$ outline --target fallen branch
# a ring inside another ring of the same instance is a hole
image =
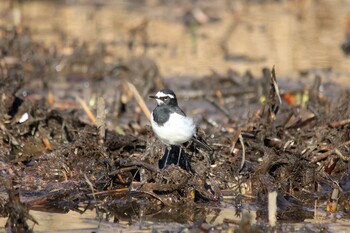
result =
[[[337,152],[335,151],[341,147],[348,145],[350,145],[350,141],[347,141],[330,150],[324,153],[316,155],[311,159],[311,163],[315,163],[320,161],[326,158],[332,154]]]

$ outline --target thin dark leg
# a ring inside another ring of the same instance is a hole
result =
[[[177,165],[179,165],[182,151],[182,147],[180,146],[178,157]]]
[[[171,146],[167,146],[166,148],[168,153],[167,152],[166,159],[164,165],[165,168],[166,166],[168,161],[169,155],[171,151]]]
[[[158,165],[160,169],[164,169],[168,164],[172,162],[172,156],[171,158],[173,151],[172,153],[173,147],[173,146],[169,145],[171,146],[166,145],[165,148],[164,153],[161,159],[158,161]]]

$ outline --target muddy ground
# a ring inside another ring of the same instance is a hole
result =
[[[267,198],[269,192],[277,191],[277,220],[300,222],[313,217],[317,211],[326,211],[330,217],[348,219],[350,208],[349,196],[350,186],[349,176],[350,114],[349,91],[341,87],[322,83],[322,75],[312,76],[306,84],[287,89],[281,88],[278,71],[271,67],[262,70],[260,78],[253,76],[250,72],[240,73],[233,70],[190,80],[165,80],[154,61],[143,55],[126,60],[115,59],[115,64],[106,64],[103,59],[108,56],[103,43],[92,46],[79,42],[67,45],[71,52],[65,53],[54,45],[48,47],[32,40],[30,28],[1,28],[0,47],[0,182],[0,215],[8,218],[6,228],[21,231],[29,230],[28,223],[37,221],[29,214],[29,210],[60,212],[76,211],[82,213],[88,209],[95,209],[101,219],[117,221],[126,220],[132,224],[142,216],[167,217],[173,221],[190,223],[204,231],[234,228],[242,232],[258,231],[263,232],[268,229]],[[198,134],[214,149],[213,153],[202,149],[192,142],[185,145],[179,165],[176,164],[178,148],[172,148],[170,162],[164,166],[165,147],[155,137],[148,123],[147,112],[141,100],[151,109],[156,105],[147,97],[170,84],[178,95],[180,104],[188,114],[194,116],[198,126]],[[243,203],[249,203],[257,208],[257,217],[262,224],[251,225],[246,219],[241,222],[226,221],[218,226],[205,222],[205,211],[193,213],[195,205],[219,206],[229,199],[236,206],[238,215],[243,209]],[[169,208],[174,210],[169,214]]]

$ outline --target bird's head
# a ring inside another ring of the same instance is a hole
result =
[[[148,96],[151,98],[156,99],[157,103],[158,106],[165,105],[173,106],[177,106],[177,99],[175,94],[172,90],[168,89],[163,89],[159,91],[158,91],[156,95],[154,96]]]

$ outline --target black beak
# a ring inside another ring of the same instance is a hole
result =
[[[155,99],[159,99],[158,98],[157,96],[149,96],[149,98]]]

